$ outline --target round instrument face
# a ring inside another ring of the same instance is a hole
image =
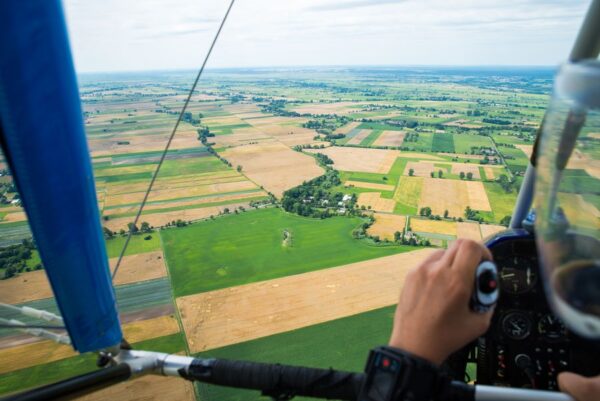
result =
[[[532,326],[532,322],[529,316],[524,313],[520,312],[510,312],[502,318],[501,325],[503,334],[509,338],[515,340],[522,340],[526,338],[531,334]]]
[[[521,294],[529,291],[534,288],[537,282],[537,274],[532,267],[532,261],[527,258],[516,256],[503,260],[500,264],[500,281],[502,290],[511,294]]]
[[[555,340],[560,339],[566,336],[567,332],[566,328],[562,322],[555,316],[550,314],[545,314],[538,322],[537,328],[539,334],[551,340]]]

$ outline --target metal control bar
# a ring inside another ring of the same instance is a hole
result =
[[[308,396],[332,399],[356,400],[365,376],[361,373],[345,372],[328,369],[319,369],[273,364],[196,358],[143,351],[123,351],[117,358],[121,363],[130,364],[133,374],[140,373],[139,366],[146,366],[149,373],[186,378],[190,380],[232,387],[260,390],[267,394],[278,390],[299,396]],[[461,400],[471,399],[470,393],[474,387],[475,401],[508,401],[512,400],[533,401],[575,401],[569,395],[558,392],[485,386],[470,386],[455,381],[451,385],[457,389],[452,395],[463,393],[465,398],[453,398]],[[282,382],[286,388],[277,388]]]
[[[356,401],[365,378],[363,373],[338,371],[331,369],[320,369],[286,365],[215,359],[198,358],[147,351],[122,350],[113,361],[113,366],[14,396],[2,399],[2,401],[41,400],[86,394],[131,378],[146,374],[151,374],[177,377],[210,384],[261,391],[264,395],[276,397],[287,396],[304,396],[317,398]],[[446,398],[438,401],[514,401],[575,401],[572,397],[563,393],[547,391],[472,385],[454,380]]]

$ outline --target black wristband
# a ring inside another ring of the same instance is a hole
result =
[[[393,347],[382,346],[376,348],[371,351],[365,368],[366,378],[357,401],[421,401],[438,400],[448,387],[451,381],[437,366],[424,359]]]

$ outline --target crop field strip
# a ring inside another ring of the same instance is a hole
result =
[[[381,147],[400,147],[402,144],[406,133],[402,131],[384,130],[380,136],[372,143],[372,146]]]
[[[20,276],[10,280],[0,280],[0,302],[11,304],[18,304],[51,297],[52,291],[46,275],[43,270],[39,270],[30,273],[25,276]],[[155,252],[144,253],[131,255],[124,257],[122,266],[123,270],[115,283],[117,285],[127,284],[156,279],[166,276],[166,270],[163,256],[161,251],[153,251]],[[109,262],[112,267],[116,262],[116,258],[112,258]]]
[[[318,324],[283,333],[207,351],[198,354],[203,357],[250,360],[267,363],[289,363],[326,369],[333,367],[340,370],[353,371],[362,371],[369,350],[379,345],[387,343],[392,326],[394,307],[387,307]],[[221,387],[212,387],[211,396],[206,401],[259,401],[264,399],[259,392]],[[298,400],[306,401],[310,398],[299,397]]]
[[[394,240],[394,234],[398,232],[402,233],[406,227],[407,217],[394,214],[380,213],[375,213],[373,217],[375,218],[375,222],[368,228],[367,232],[371,235],[377,236],[383,239]]]
[[[280,143],[270,143],[268,144],[258,144],[228,149],[221,154],[234,165],[242,166],[243,173],[253,181],[278,197],[286,190],[323,174],[323,169],[317,165],[312,157],[294,151]]]
[[[295,329],[378,308],[396,303],[407,272],[435,250],[423,249],[404,253],[296,275],[176,298],[192,353]]]

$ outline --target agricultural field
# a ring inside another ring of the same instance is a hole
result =
[[[394,307],[386,307],[348,317],[338,319],[288,332],[207,351],[199,354],[205,357],[252,360],[260,362],[280,362],[326,369],[334,366],[339,370],[363,371],[368,350],[388,341],[394,313]],[[262,400],[259,392],[201,385],[197,385],[208,400],[229,400],[233,401]],[[296,398],[309,401],[309,398]]]
[[[449,246],[457,237],[481,240],[503,229],[512,211],[537,129],[547,104],[553,69],[341,68],[298,69],[222,70],[207,71],[192,99],[161,167],[137,226],[131,227],[183,104],[193,75],[189,72],[82,75],[79,79],[85,124],[110,267],[114,267],[130,230],[134,232],[114,283],[120,317],[127,338],[137,348],[168,352],[362,370],[369,347],[387,342],[395,303],[407,271],[435,249]],[[32,236],[7,164],[0,159],[0,249],[23,258],[0,265],[0,302],[58,312],[35,245],[24,241]],[[77,355],[68,347],[52,344],[11,329],[0,331],[0,395],[48,383],[95,369],[93,355]],[[84,399],[213,400],[258,400],[258,394],[145,376]],[[600,168],[589,161],[589,149],[577,149],[566,171],[564,200],[568,214],[584,210],[587,215],[600,216],[596,181]],[[0,308],[0,317],[36,322]]]
[[[344,217],[320,220],[301,217],[284,212],[280,209],[268,208],[224,217],[183,228],[161,231],[175,296],[180,296],[229,287],[331,267],[406,251],[411,248],[399,245],[380,247],[357,241],[350,236],[352,230],[362,223],[361,219],[353,217]]]

